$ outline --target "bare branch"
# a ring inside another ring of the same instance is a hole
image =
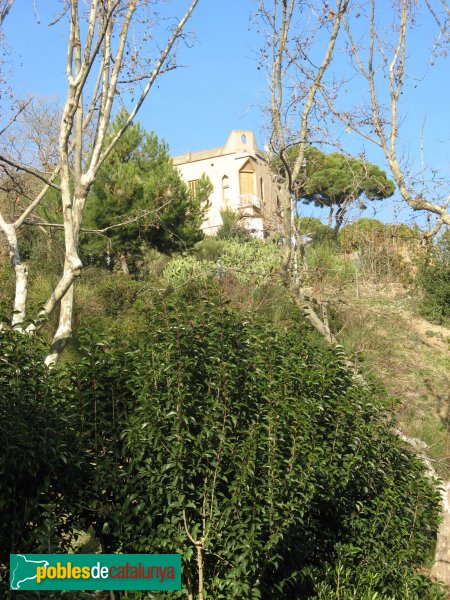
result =
[[[31,102],[33,100],[30,98],[25,101],[25,102],[21,103],[21,104],[17,112],[12,116],[7,124],[0,131],[0,136],[2,136],[13,123],[17,121],[18,118]]]
[[[112,139],[108,146],[103,150],[99,156],[95,166],[91,162],[92,176],[96,174],[104,161],[108,156],[117,143],[120,138],[125,132],[136,116],[141,106],[148,94],[155,80],[160,73],[162,68],[174,45],[180,35],[185,24],[190,17],[195,8],[199,0],[194,0],[187,11],[176,27],[164,50],[161,54],[155,68],[138,100],[129,115],[125,123]]]
[[[8,14],[14,2],[14,0],[2,0],[1,4],[0,5],[0,26],[2,25],[4,20]]]
[[[155,209],[151,210],[141,210],[138,214],[119,222],[105,227],[101,229],[90,229],[80,228],[80,232],[86,234],[103,234],[113,229],[122,228],[145,219],[152,215],[156,215],[172,202],[168,201]],[[45,221],[33,220],[26,220],[25,224],[57,229],[64,229],[64,223],[50,223]]]
[[[47,179],[46,177],[41,174],[30,168],[15,162],[0,154],[0,161],[1,161],[19,170],[30,174],[40,180],[48,186],[53,188],[61,192],[61,187],[53,183],[51,179]]]
[[[184,15],[157,52],[153,62],[148,58],[128,62],[128,49],[133,42],[130,38],[133,20],[141,17],[138,11],[145,10],[147,4],[137,0],[90,0],[88,8],[79,0],[65,0],[62,12],[56,16],[51,25],[65,18],[70,26],[67,45],[66,66],[67,93],[57,130],[58,134],[54,144],[58,149],[57,156],[48,161],[43,160],[46,147],[39,137],[39,132],[30,125],[30,133],[43,166],[42,170],[19,164],[23,159],[0,155],[7,177],[12,177],[12,169],[18,169],[33,176],[45,185],[12,225],[4,222],[2,228],[11,239],[10,248],[14,247],[16,232],[23,224],[33,224],[44,229],[63,229],[65,245],[64,271],[44,306],[28,329],[30,333],[41,327],[55,308],[59,305],[59,322],[46,363],[54,364],[70,337],[72,328],[73,284],[81,272],[82,264],[78,255],[80,233],[106,235],[110,230],[153,218],[159,219],[158,214],[169,202],[163,204],[155,210],[145,210],[126,217],[122,221],[98,230],[81,229],[83,214],[88,194],[100,167],[135,117],[157,77],[175,68],[174,49],[177,42],[183,35],[183,29],[199,0],[191,0]],[[123,127],[104,145],[114,104],[122,89],[122,83],[139,85],[139,81],[146,82]],[[51,187],[59,192],[62,211],[62,223],[50,223],[32,214]],[[47,174],[47,164],[56,165],[51,173]],[[83,96],[90,96],[87,105],[83,105]],[[144,28],[140,22],[134,33]],[[140,52],[144,47],[138,43],[136,47]],[[86,157],[86,147],[92,149]],[[26,191],[22,198],[32,195]]]

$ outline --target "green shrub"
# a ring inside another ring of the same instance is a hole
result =
[[[11,330],[3,330],[0,336],[0,512],[0,592],[8,580],[6,576],[10,553],[24,552],[63,552],[67,550],[74,524],[73,513],[68,512],[63,500],[73,492],[72,483],[78,478],[81,456],[78,450],[75,433],[67,417],[68,411],[64,393],[60,393],[59,381],[55,373],[49,373],[43,364],[43,347],[38,340],[30,340],[28,336]]]
[[[211,257],[206,260],[198,260],[191,255],[175,257],[167,266],[164,272],[164,279],[169,285],[179,286],[190,281],[205,282],[219,277],[219,270],[216,259],[220,259],[221,263],[221,268],[223,275],[229,275],[243,282],[262,282],[271,277],[274,272],[278,271],[281,260],[281,248],[252,238],[250,241],[243,243],[236,240],[213,243],[208,241],[204,247],[205,241],[198,246],[196,252],[199,257],[206,256]]]
[[[345,287],[351,285],[355,279],[355,265],[344,256],[338,253],[334,244],[325,241],[312,246],[308,246],[306,251],[308,268],[311,274],[313,284],[327,283],[333,286],[341,286]]]
[[[197,243],[194,248],[194,254],[199,260],[203,260],[216,261],[222,256],[227,245],[227,241],[220,239],[216,237],[207,237],[202,241]]]
[[[186,285],[194,281],[197,283],[205,283],[216,275],[217,269],[215,263],[208,261],[199,261],[194,256],[188,255],[176,256],[169,262],[164,271],[163,276],[163,281],[168,285],[177,287]]]
[[[120,274],[113,274],[103,279],[95,289],[96,294],[98,295],[108,316],[117,317],[125,312],[135,301],[139,292],[143,286],[142,282],[136,280],[131,277]]]
[[[412,573],[410,569],[402,567],[396,572],[397,583],[396,590],[387,589],[382,585],[383,571],[374,564],[370,568],[354,565],[350,569],[342,561],[337,564],[326,569],[325,578],[316,582],[314,600],[402,600],[406,599],[415,600],[443,600],[447,597],[442,587],[434,584],[418,573]]]
[[[333,242],[335,235],[332,228],[322,223],[319,218],[311,217],[300,217],[296,219],[297,227],[301,235],[306,235],[312,238],[312,244],[320,243],[324,241]]]
[[[438,323],[448,323],[450,320],[450,237],[448,232],[430,251],[424,260],[420,262],[418,276],[418,283],[423,295],[419,308],[421,314],[431,321]]]
[[[289,326],[276,327],[259,318],[234,312],[221,298],[221,290],[204,290],[196,294],[183,287],[179,293],[162,295],[146,308],[147,330],[134,340],[107,342],[94,333],[79,333],[79,360],[50,373],[43,368],[41,351],[25,336],[0,336],[0,379],[2,462],[7,484],[0,492],[4,519],[0,531],[7,538],[12,520],[28,527],[19,548],[22,553],[42,545],[42,528],[51,513],[56,535],[51,548],[62,548],[71,540],[73,523],[94,530],[104,552],[181,552],[185,590],[160,597],[185,597],[187,585],[198,591],[198,558],[203,562],[206,596],[216,600],[338,598],[364,598],[370,589],[373,598],[396,598],[436,598],[435,588],[419,571],[433,544],[439,510],[439,493],[424,473],[424,467],[391,431],[391,423],[369,387],[359,388],[346,368],[343,355],[314,338],[297,311]],[[5,549],[18,549],[6,539]]]
[[[383,233],[386,227],[385,224],[378,220],[367,218],[361,218],[356,221],[343,227],[339,232],[339,236],[343,241],[351,243],[353,241],[356,245],[360,243],[360,236],[370,234]]]
[[[342,251],[348,254],[357,253],[358,268],[363,279],[368,279],[379,283],[389,281],[409,281],[412,274],[412,267],[415,257],[419,251],[419,238],[416,230],[406,225],[396,225],[386,224],[374,219],[363,218],[342,228],[339,234],[339,241]]]
[[[392,432],[382,408],[372,399],[370,389],[356,387],[339,354],[314,342],[298,317],[289,328],[277,328],[250,317],[243,319],[212,295],[192,301],[171,296],[149,309],[146,339],[127,348],[85,340],[82,359],[71,372],[69,402],[78,403],[82,416],[80,428],[92,467],[83,486],[93,525],[106,550],[129,552],[180,552],[183,556],[184,585],[198,586],[197,555],[192,539],[201,540],[206,593],[213,599],[288,598],[312,598],[322,589],[337,589],[332,573],[340,565],[349,572],[347,588],[364,592],[363,572],[379,574],[372,590],[383,598],[401,598],[407,584],[413,598],[431,598],[431,583],[415,570],[428,557],[438,519],[438,494],[424,475],[424,468]]]
[[[5,260],[0,262],[0,302],[9,303],[14,296],[15,282],[15,275],[13,270],[9,262]]]
[[[235,212],[231,210],[223,210],[221,212],[222,224],[217,232],[217,239],[222,240],[237,240],[243,242],[247,241],[251,239],[251,234],[241,223],[239,215]]]

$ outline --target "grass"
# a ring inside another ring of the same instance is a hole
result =
[[[437,471],[444,479],[450,476],[450,355],[446,347],[445,336],[439,331],[430,337],[426,322],[407,310],[408,302],[403,299],[388,299],[380,297],[374,297],[363,302],[349,304],[339,311],[341,326],[339,340],[355,359],[363,371],[382,383],[391,397],[397,400],[396,411],[400,425],[406,434],[421,439],[427,443],[429,456],[434,462]]]
[[[332,327],[341,343],[362,371],[383,384],[397,413],[400,425],[407,434],[422,439],[428,444],[430,457],[441,477],[450,477],[450,330],[429,323],[418,316],[415,290],[410,298],[398,273],[386,268],[382,282],[377,274],[379,269],[360,261],[356,264],[350,255],[339,253],[335,245],[322,242],[307,248],[309,266],[306,283],[318,297],[329,301],[332,308]],[[95,268],[87,268],[77,282],[75,300],[75,327],[96,322],[107,333],[121,333],[128,336],[145,325],[145,306],[152,302],[153,290],[166,286],[164,271],[169,259],[158,254],[148,252],[140,281],[118,274],[111,274]],[[231,304],[251,313],[258,313],[288,326],[293,307],[279,283],[275,265],[278,260],[279,249],[254,243],[239,244],[235,242],[227,246],[231,266],[244,270],[268,272],[268,276],[243,279],[240,272],[225,273],[221,288],[224,295]],[[37,272],[34,268],[30,277],[30,302],[35,311],[48,295],[57,276],[53,273]],[[213,262],[225,253],[226,241],[206,240],[197,246],[195,254],[201,268],[207,260]],[[14,275],[4,260],[0,265],[0,301],[10,301],[13,293]],[[66,359],[76,358],[76,343],[66,354]],[[58,317],[55,313],[46,331],[48,336]],[[183,282],[186,278],[184,271],[180,276]]]

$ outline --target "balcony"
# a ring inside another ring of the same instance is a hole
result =
[[[252,207],[261,210],[261,199],[257,196],[248,192],[247,194],[241,194],[239,197],[239,204],[240,208],[248,208]]]

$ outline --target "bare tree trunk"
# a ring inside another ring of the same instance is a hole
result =
[[[405,203],[414,210],[436,215],[437,219],[435,227],[428,233],[428,237],[433,237],[443,224],[450,225],[450,197],[439,198],[443,191],[437,191],[437,201],[431,193],[428,198],[424,196],[424,190],[415,174],[408,176],[408,167],[401,165],[397,148],[401,121],[398,114],[400,98],[404,93],[404,82],[407,75],[407,61],[408,55],[406,46],[407,34],[419,20],[415,14],[416,6],[408,0],[400,0],[397,4],[393,2],[393,27],[385,40],[377,29],[376,9],[379,4],[372,0],[367,35],[367,46],[362,53],[362,43],[356,41],[348,23],[343,21],[349,39],[350,61],[355,67],[355,71],[367,85],[370,96],[369,106],[355,109],[353,116],[351,111],[340,111],[334,107],[332,98],[325,92],[324,97],[332,113],[343,122],[345,126],[380,148],[384,154],[400,193]],[[443,27],[441,33],[448,37],[448,28]],[[387,6],[379,9],[385,13],[391,7]],[[448,7],[444,0],[442,5]],[[429,9],[431,4],[426,3]]]
[[[334,212],[334,206],[330,206],[329,214],[328,216],[328,220],[327,224],[330,229],[332,227]]]
[[[290,29],[294,13],[299,6],[295,0],[282,1],[281,7],[276,1],[271,11],[266,8],[264,2],[261,3],[260,14],[263,20],[269,27],[268,35],[272,61],[270,66],[271,80],[271,134],[270,155],[280,157],[282,165],[282,182],[278,184],[280,201],[283,213],[284,250],[280,270],[280,275],[284,285],[312,325],[331,343],[337,343],[328,326],[328,321],[324,322],[313,309],[316,305],[325,314],[320,301],[309,298],[303,293],[298,272],[294,267],[296,254],[293,250],[295,240],[297,246],[299,241],[293,226],[293,214],[296,185],[305,161],[305,147],[308,142],[309,131],[308,124],[310,114],[315,105],[317,93],[321,90],[324,76],[330,64],[343,17],[348,7],[348,0],[338,0],[335,11],[331,11],[333,23],[321,64],[314,73],[304,71],[299,67],[304,74],[303,89],[307,90],[304,94],[298,132],[295,136],[298,152],[294,164],[290,164],[287,152],[292,142],[285,128],[285,120],[282,113],[284,104],[283,99],[284,78],[289,69],[288,65],[296,64],[297,58],[289,47]],[[304,49],[300,49],[301,62],[303,58]],[[294,53],[300,52],[296,47]]]
[[[28,289],[28,271],[27,267],[21,260],[19,250],[16,230],[13,224],[8,224],[0,213],[0,228],[6,237],[11,265],[15,273],[16,280],[14,304],[13,309],[12,325],[20,324],[24,321],[26,314],[26,305]]]
[[[291,277],[290,268],[291,270],[292,250],[293,245],[292,240],[292,216],[291,195],[288,187],[285,183],[280,189],[280,198],[283,208],[283,232],[284,236],[283,243],[284,248],[280,271],[282,279],[288,287]]]
[[[104,29],[103,56],[98,80],[102,85],[96,137],[86,171],[82,172],[83,130],[83,119],[82,96],[83,88],[80,84],[91,60],[88,52],[82,57],[80,38],[80,27],[78,17],[78,1],[72,0],[71,41],[73,42],[68,54],[74,53],[74,66],[69,60],[67,65],[69,89],[62,121],[60,141],[61,181],[66,247],[66,255],[64,275],[71,278],[67,293],[61,301],[60,323],[54,338],[51,350],[45,361],[49,365],[54,364],[72,335],[73,282],[81,270],[81,262],[78,256],[78,243],[84,209],[88,193],[99,169],[130,124],[146,97],[169,55],[185,24],[197,4],[198,0],[193,0],[187,11],[174,30],[159,58],[124,126],[119,130],[104,149],[104,142],[121,71],[128,32],[133,15],[137,8],[137,0],[131,0],[128,4],[118,39],[118,47],[111,65],[111,44],[113,32],[109,22]],[[69,137],[74,123],[75,134],[75,166],[74,175],[75,193],[73,198],[70,197],[69,148]],[[90,26],[95,29],[95,17],[99,2],[94,2],[95,13],[91,11]],[[108,0],[108,10],[113,12],[113,3]],[[79,264],[78,270],[73,269],[72,264]]]
[[[81,89],[75,114],[75,142],[74,165],[74,182],[77,194],[74,200],[71,216],[73,221],[69,224],[72,230],[74,240],[69,252],[77,250],[84,206],[89,188],[81,185],[82,171],[83,129],[83,95]],[[50,350],[45,360],[47,366],[54,365],[72,336],[72,324],[74,301],[74,284],[73,282],[61,300],[58,327],[53,338]],[[69,173],[67,166],[68,138],[63,126],[60,141],[60,158],[62,166],[62,179],[65,190],[67,186],[67,177]],[[78,75],[82,70],[81,58],[81,48],[79,27],[74,27],[74,61],[75,71]],[[72,100],[69,93],[68,103],[66,101],[66,109],[72,106]],[[70,265],[65,261],[64,272],[70,269]],[[63,114],[63,124],[65,117]]]
[[[137,42],[129,38],[133,19],[148,19],[146,3],[138,0],[91,0],[87,7],[78,0],[70,0],[66,3],[70,28],[68,40],[66,65],[67,93],[58,132],[58,163],[49,178],[39,171],[0,155],[1,162],[26,173],[45,183],[45,186],[14,223],[9,225],[2,217],[0,227],[7,239],[11,263],[16,277],[13,325],[24,321],[27,296],[27,269],[20,259],[16,233],[42,200],[50,187],[60,192],[61,197],[65,250],[63,274],[34,321],[26,328],[30,335],[43,325],[56,307],[60,305],[59,322],[45,363],[49,366],[55,364],[71,337],[74,299],[74,282],[81,272],[82,264],[78,254],[80,232],[87,196],[101,166],[132,122],[158,76],[176,67],[175,52],[176,43],[183,36],[183,29],[199,1],[191,0],[184,15],[173,27],[163,44],[154,46],[155,54],[151,62],[147,57],[140,62],[136,56],[130,57],[129,47]],[[114,102],[122,88],[128,91],[131,84],[140,89],[129,115],[122,127],[107,139],[107,135]],[[5,15],[13,1],[0,0],[0,16]],[[85,139],[88,125],[95,124],[89,145]],[[83,95],[92,99],[87,107],[83,107]],[[45,224],[60,228],[61,224]],[[61,184],[55,183],[58,176]],[[87,157],[87,145],[90,149]]]
[[[45,360],[45,363],[48,367],[54,365],[72,336],[72,323],[74,294],[74,285],[72,284],[62,299],[60,305],[60,311],[58,328],[53,338],[49,352]]]
[[[337,239],[338,234],[343,222],[346,213],[346,209],[345,205],[341,205],[338,209],[336,213],[334,231],[333,229],[335,239]]]
[[[203,543],[197,543],[197,555],[198,577],[198,600],[204,600],[204,584],[203,561]]]

